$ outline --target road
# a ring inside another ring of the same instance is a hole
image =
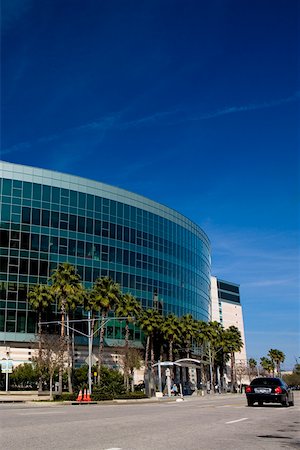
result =
[[[263,407],[247,407],[244,395],[222,395],[188,398],[181,402],[168,402],[140,404],[104,405],[82,405],[78,406],[66,405],[43,406],[35,405],[0,405],[0,423],[1,427],[0,438],[1,448],[8,450],[58,450],[62,449],[85,450],[199,450],[237,449],[238,450],[300,448],[300,392],[296,392],[294,407],[286,408],[276,405],[267,405]]]

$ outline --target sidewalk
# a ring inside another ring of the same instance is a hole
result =
[[[27,392],[29,391],[17,391],[7,392],[0,391],[0,403],[28,403],[33,402],[37,405],[70,405],[75,403],[71,401],[65,401],[49,402],[49,394],[41,395],[39,396],[37,391]],[[180,396],[165,397],[160,398],[156,397],[140,399],[119,399],[97,402],[99,404],[126,404],[149,403],[172,402],[180,400]],[[227,393],[223,394],[206,394],[203,396],[198,395],[186,396],[184,397],[184,401],[197,401],[214,399],[227,397],[227,398],[240,396],[242,394],[236,394]]]

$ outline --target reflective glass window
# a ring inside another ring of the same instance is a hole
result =
[[[74,215],[70,215],[69,218],[69,230],[74,231],[78,230],[77,229],[77,217]]]
[[[85,217],[83,217],[79,216],[78,219],[78,230],[79,232],[83,232],[84,234],[85,230]]]
[[[8,263],[8,258],[6,257],[0,257],[0,271],[6,273],[7,273]]]
[[[41,200],[41,185],[39,184],[34,183],[33,186],[33,200]]]
[[[79,208],[85,209],[86,205],[86,194],[83,193],[79,193]]]
[[[5,248],[9,247],[9,232],[6,230],[0,230],[0,246]]]
[[[52,187],[52,202],[55,203],[59,204],[60,202],[60,189],[55,187]]]
[[[23,334],[26,330],[26,312],[24,311],[18,311],[17,318],[17,332],[22,332]]]
[[[77,197],[78,195],[76,191],[70,191],[70,206],[76,207],[77,205]]]
[[[93,234],[94,231],[93,228],[94,221],[92,219],[88,218],[86,220],[86,233],[89,234]]]
[[[22,223],[29,224],[30,224],[31,209],[27,207],[23,207],[22,210]]]
[[[50,221],[50,211],[46,210],[42,210],[42,226],[49,227]]]
[[[51,214],[51,227],[56,228],[58,228],[59,220],[59,213],[55,211],[52,211]]]
[[[87,209],[92,210],[94,209],[94,196],[89,194],[87,196]]]
[[[95,220],[95,235],[100,236],[101,234],[101,221],[97,220]]]
[[[50,202],[50,198],[51,190],[50,186],[43,186],[42,193],[42,200],[48,202]]]
[[[40,209],[34,208],[32,210],[32,223],[35,225],[40,225]]]
[[[30,275],[38,275],[38,260],[30,260]]]
[[[21,248],[27,250],[29,249],[29,235],[30,237],[29,233],[21,233]]]
[[[76,241],[71,239],[69,239],[69,247],[68,251],[69,255],[74,256],[76,255]]]
[[[9,196],[11,195],[12,187],[12,181],[7,179],[3,179],[3,183],[2,192],[3,195],[7,195]]]
[[[39,240],[40,236],[37,234],[32,234],[31,237],[31,250],[38,251],[39,249]]]

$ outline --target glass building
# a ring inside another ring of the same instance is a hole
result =
[[[1,197],[0,238],[0,281],[1,285],[0,310],[0,340],[7,342],[29,342],[33,339],[37,324],[36,313],[31,310],[26,299],[30,285],[46,282],[58,263],[67,261],[75,266],[86,287],[90,287],[98,276],[109,276],[121,286],[123,292],[130,292],[139,299],[143,307],[152,307],[155,292],[164,314],[172,312],[179,316],[190,312],[196,319],[209,320],[210,308],[210,244],[206,235],[199,226],[174,210],[136,194],[111,186],[82,178],[56,172],[25,166],[0,162],[0,193]],[[118,330],[110,329],[110,336],[117,338]],[[135,339],[139,338],[137,329]]]

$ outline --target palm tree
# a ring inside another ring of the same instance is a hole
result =
[[[30,304],[32,308],[38,312],[38,346],[39,344],[38,358],[39,364],[41,363],[42,351],[42,327],[41,323],[42,319],[42,313],[49,308],[53,300],[50,289],[48,285],[43,285],[35,285],[28,293],[28,299]],[[40,375],[39,382],[39,391],[42,392],[42,378]]]
[[[97,379],[97,383],[100,384],[101,372],[102,361],[104,345],[105,319],[108,313],[118,302],[121,296],[120,286],[111,279],[112,278],[106,277],[101,277],[96,280],[93,287],[92,292],[92,296],[94,304],[93,309],[95,311],[99,311],[101,314],[101,320],[100,329],[99,344],[98,357],[97,370],[98,374]]]
[[[145,354],[145,371],[149,370],[148,369],[149,359],[149,353],[150,351],[150,356],[151,370],[153,370],[154,358],[154,348],[153,344],[154,336],[160,329],[162,324],[162,318],[161,314],[157,311],[152,309],[144,310],[139,318],[139,322],[140,328],[144,331],[147,336]]]
[[[61,313],[61,337],[64,338],[65,334],[65,317],[66,313],[68,322],[69,312],[76,309],[76,307],[82,303],[84,296],[84,290],[80,281],[80,277],[77,273],[75,267],[68,263],[61,263],[51,276],[51,290],[58,303],[58,307]],[[68,372],[68,384],[69,392],[73,393],[71,377],[70,355],[69,328],[67,331]],[[60,370],[59,377],[59,391],[62,392],[62,370]]]
[[[187,358],[189,358],[191,352],[193,339],[197,338],[198,330],[197,322],[190,313],[185,315],[180,318],[180,324],[181,334],[183,341],[184,348],[186,355]]]
[[[252,377],[253,371],[254,373],[257,368],[257,361],[253,358],[249,358],[248,362],[249,370],[249,374],[250,382]]]
[[[120,296],[117,303],[115,308],[115,312],[116,316],[122,317],[126,318],[125,327],[125,361],[126,363],[129,347],[129,323],[134,320],[137,320],[140,315],[142,310],[140,304],[136,299],[136,298],[129,293]],[[129,367],[125,362],[124,367],[124,379],[127,390],[129,390]]]
[[[231,390],[233,393],[236,389],[236,384],[235,363],[235,352],[239,352],[242,348],[243,346],[243,342],[241,336],[241,334],[238,328],[234,326],[230,326],[229,328],[224,331],[224,346],[228,351],[230,353],[231,363]]]
[[[262,357],[261,359],[260,357],[260,362],[263,369],[270,374],[275,371],[274,370],[275,366],[273,361],[270,359],[266,357]]]
[[[275,364],[276,366],[276,371],[278,376],[280,376],[281,372],[280,367],[280,363],[283,363],[285,359],[285,354],[281,351],[277,349],[270,349],[268,353],[268,355]],[[274,373],[273,374],[274,376]]]
[[[217,377],[216,373],[215,362],[217,353],[221,351],[224,353],[226,353],[224,349],[224,330],[221,324],[217,321],[213,321],[202,325],[201,327],[205,342],[207,342],[208,348],[208,356],[210,367],[210,382],[214,385]],[[223,369],[223,360],[222,362],[222,371]]]
[[[181,335],[180,321],[178,317],[173,314],[170,314],[164,318],[162,324],[162,328],[161,328],[164,338],[168,343],[168,347],[169,356],[168,354],[169,361],[173,361],[173,356],[174,344],[180,342],[180,333]]]

